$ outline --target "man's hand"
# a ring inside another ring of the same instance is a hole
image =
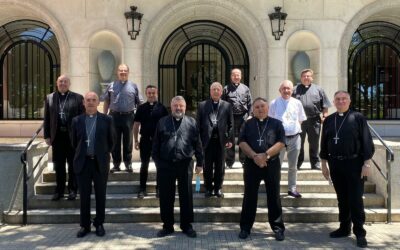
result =
[[[364,164],[362,168],[361,175],[361,179],[364,177],[366,177],[370,175],[370,165],[366,164]]]
[[[46,138],[45,141],[45,143],[49,146],[51,146],[51,142],[50,138]]]
[[[201,166],[196,166],[195,171],[196,174],[200,174],[203,170],[203,167]]]
[[[139,142],[137,141],[135,141],[134,146],[136,150],[139,150],[140,149]]]
[[[229,142],[225,144],[226,149],[227,148],[230,148],[234,145],[230,142]]]
[[[267,167],[267,165],[266,160],[267,162],[266,154],[262,153],[260,154],[255,154],[253,157],[254,162],[261,168],[266,167]]]
[[[322,161],[321,163],[322,173],[325,178],[325,179],[329,181],[330,179],[330,174],[329,169],[327,165],[326,161]]]

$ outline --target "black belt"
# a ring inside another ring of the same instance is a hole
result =
[[[93,160],[97,159],[96,158],[96,156],[94,155],[86,155],[86,158]]]
[[[286,136],[286,138],[292,138],[297,136],[301,133],[297,133],[297,134]]]
[[[352,154],[354,155],[346,156],[335,156],[329,155],[330,160],[331,159],[340,160],[349,160],[357,158],[360,155],[356,154]]]
[[[134,110],[126,112],[120,112],[111,110],[110,113],[110,114],[114,114],[125,115],[134,113]]]

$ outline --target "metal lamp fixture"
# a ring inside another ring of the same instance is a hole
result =
[[[271,25],[272,34],[275,38],[275,40],[280,40],[280,38],[283,34],[285,30],[284,31],[285,22],[287,15],[287,13],[281,12],[281,7],[274,7],[275,11],[276,12],[268,14],[270,19]]]
[[[141,26],[141,22],[142,20],[143,14],[136,11],[138,7],[134,6],[130,6],[131,11],[123,13],[126,19],[128,35],[130,35],[130,36],[132,40],[136,40],[136,38],[139,34]]]

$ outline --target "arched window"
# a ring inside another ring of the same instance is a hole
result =
[[[348,74],[349,84],[348,88],[352,98],[352,105],[354,109],[363,113],[368,119],[381,120],[389,120],[400,119],[400,27],[394,24],[386,22],[375,21],[362,24],[353,35],[348,54]]]
[[[0,104],[0,119],[7,120],[34,120],[43,118],[44,101],[47,94],[53,92],[56,79],[60,72],[60,55],[57,38],[48,25],[39,21],[29,20],[18,20],[6,24],[0,27],[0,63],[1,67],[0,74],[0,98],[2,102]]]
[[[168,106],[172,97],[176,95],[181,95],[185,97],[187,104],[187,109],[190,111],[196,110],[198,102],[209,98],[209,87],[212,82],[219,80],[223,85],[230,82],[230,71],[233,67],[242,69],[242,80],[245,84],[249,84],[249,60],[247,51],[240,37],[230,28],[220,23],[212,21],[193,21],[179,27],[171,33],[164,43],[160,52],[159,61],[159,74],[160,100]]]

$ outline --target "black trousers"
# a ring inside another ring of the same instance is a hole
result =
[[[328,161],[330,169],[330,174],[337,196],[339,212],[339,216],[340,228],[344,230],[350,231],[351,227],[351,221],[353,224],[353,233],[359,237],[365,237],[366,232],[363,226],[365,222],[365,216],[363,200],[364,186],[364,181],[361,177],[361,172],[363,164],[363,159],[359,158],[349,160],[335,160],[333,159]]]
[[[243,123],[244,123],[247,116],[247,114],[243,114],[245,115],[234,115],[234,133],[236,141],[240,134],[240,130]],[[234,164],[235,160],[235,151],[236,143],[233,143],[232,147],[228,149],[226,149],[226,164],[230,166],[231,166]],[[246,156],[239,147],[239,161],[243,164],[245,160]]]
[[[270,160],[266,168],[261,168],[255,164],[253,160],[246,158],[244,169],[244,181],[245,187],[240,223],[240,228],[250,233],[252,227],[254,223],[256,215],[258,196],[258,192],[261,180],[264,180],[267,196],[268,218],[270,226],[274,232],[285,230],[282,214],[282,209],[280,195],[281,164],[278,157],[273,160]]]
[[[221,147],[220,143],[219,138],[211,138],[205,150],[205,164],[203,172],[204,181],[205,187],[208,192],[213,190],[217,191],[222,188],[223,180],[224,180],[225,168],[224,164],[225,160],[225,152],[224,147]]]
[[[108,176],[108,170],[100,172],[98,163],[96,159],[86,158],[85,165],[81,173],[77,177],[79,186],[80,196],[80,227],[90,228],[91,222],[91,216],[90,212],[91,208],[91,201],[92,181],[94,185],[95,198],[96,204],[96,216],[93,221],[93,225],[97,226],[103,224],[105,219],[105,213],[106,191],[107,182]]]
[[[301,147],[298,159],[297,167],[300,168],[304,160],[304,145],[306,136],[307,134],[309,146],[309,156],[312,169],[320,165],[320,160],[318,155],[319,151],[319,143],[321,127],[321,120],[319,116],[313,118],[309,118],[301,123],[301,127],[302,131],[300,135],[301,137]]]
[[[141,160],[140,177],[140,190],[142,191],[146,190],[146,185],[148,177],[148,169],[151,155],[152,147],[152,140],[148,137],[144,137],[143,135],[140,139],[140,156]]]
[[[163,228],[168,230],[173,229],[174,221],[174,208],[176,181],[178,181],[178,188],[180,208],[180,228],[184,231],[192,227],[193,217],[194,219],[193,208],[192,179],[193,175],[193,163],[191,159],[187,159],[176,162],[162,161],[157,162],[158,179],[160,202],[160,213],[163,224]]]
[[[116,134],[116,144],[112,153],[113,162],[114,166],[119,166],[123,160],[126,165],[130,164],[132,160],[133,140],[133,133],[134,113],[125,114],[121,114],[114,112],[110,112],[111,116],[113,117]],[[121,140],[123,148],[122,154],[122,159],[121,156]]]
[[[52,144],[52,156],[56,178],[56,186],[55,193],[61,194],[65,194],[66,178],[66,163],[68,163],[68,192],[77,192],[77,182],[76,177],[73,170],[73,160],[75,151],[71,144],[69,134],[67,131],[65,132],[58,131],[54,140]]]

